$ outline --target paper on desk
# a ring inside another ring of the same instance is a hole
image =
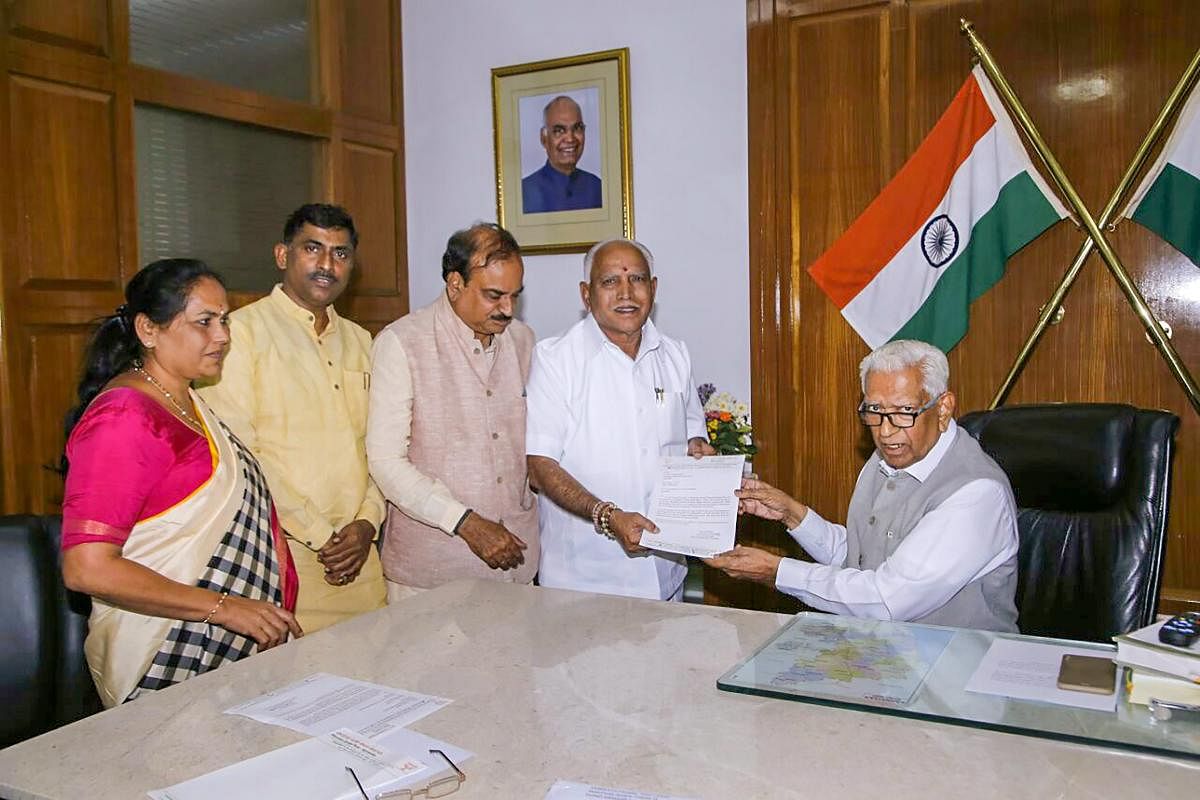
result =
[[[459,765],[471,757],[470,752],[402,728],[377,739],[367,739],[346,728],[259,755],[176,785],[147,793],[154,800],[265,800],[303,798],[318,800],[357,800],[361,795],[346,767],[351,767],[371,796],[378,792],[423,784],[443,770],[444,764],[436,755],[429,755],[429,749],[440,749]]]
[[[555,782],[545,796],[544,800],[690,800],[686,798],[634,791],[598,787],[586,784],[559,780]]]
[[[996,637],[964,688],[968,691],[1110,712],[1115,711],[1117,695],[1115,690],[1118,670],[1114,669],[1114,693],[1108,696],[1081,691],[1058,689],[1057,681],[1063,654],[1101,656],[1106,654],[1091,648],[1079,648]]]
[[[299,681],[228,709],[224,713],[245,716],[264,723],[282,726],[314,737],[347,727],[368,738],[374,738],[416,721],[450,703],[449,699],[425,695],[323,673],[316,673]]]
[[[740,487],[745,460],[743,455],[730,456],[710,456],[699,459],[686,456],[660,458],[660,469],[652,495],[647,515],[660,529],[658,534],[643,532],[640,542],[643,546],[657,550],[701,557],[708,557],[732,549],[735,541],[738,499],[733,492]]]

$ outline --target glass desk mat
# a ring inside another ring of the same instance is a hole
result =
[[[996,637],[1093,649],[1099,654],[1114,655],[1116,646],[1111,645],[916,624],[866,620],[806,611],[797,615],[749,657],[717,679],[720,690],[834,706],[1067,741],[1109,746],[1200,760],[1200,723],[1181,719],[1154,721],[1147,706],[1126,703],[1124,681],[1118,681],[1117,712],[1106,712],[970,692],[964,688]]]

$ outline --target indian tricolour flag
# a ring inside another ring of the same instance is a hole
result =
[[[1153,231],[1185,255],[1195,264],[1200,265],[1200,91],[1193,90],[1180,115],[1173,131],[1157,160],[1145,177],[1121,216],[1132,219]]]
[[[854,329],[873,348],[893,339],[920,339],[948,351],[967,331],[969,304],[1001,279],[1007,259],[1068,213],[1032,164],[992,85],[977,66],[936,125],[907,163],[854,223],[808,270]]]

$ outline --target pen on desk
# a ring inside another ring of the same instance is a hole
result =
[[[1160,700],[1156,698],[1151,698],[1148,705],[1153,719],[1160,722],[1170,721],[1174,718],[1194,721],[1200,721],[1200,705],[1194,705]]]
[[[357,786],[364,800],[370,800],[364,788],[353,769],[349,766],[345,766],[346,771],[350,774]]]

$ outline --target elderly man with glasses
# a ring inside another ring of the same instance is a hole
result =
[[[746,479],[739,493],[741,511],[785,523],[791,536],[819,563],[809,563],[741,545],[706,562],[734,577],[769,584],[814,608],[852,616],[1001,631],[1016,631],[1015,589],[1018,540],[1014,498],[1005,473],[952,418],[957,402],[947,387],[950,367],[944,354],[935,347],[919,341],[893,341],[871,352],[860,364],[863,398],[857,414],[871,432],[876,449],[860,472],[848,510],[846,526],[831,523],[784,492],[761,481]]]

